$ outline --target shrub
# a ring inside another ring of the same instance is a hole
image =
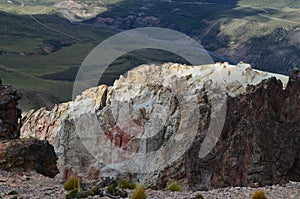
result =
[[[124,189],[135,189],[136,188],[136,184],[134,183],[129,183],[127,179],[123,179],[119,182],[118,186],[119,188]]]
[[[109,194],[114,196],[115,194],[115,196],[119,194],[119,193],[118,189],[114,186],[113,185],[108,185],[110,186],[107,186],[106,190],[108,194],[109,192]]]
[[[113,180],[110,185],[108,185],[106,189],[107,193],[113,196],[119,196],[123,198],[124,198],[128,196],[127,192],[122,189],[120,189],[116,186],[118,186],[118,183],[114,180]]]
[[[71,190],[67,195],[66,193],[65,199],[69,199],[82,198],[87,198],[88,196],[92,196],[86,191],[82,192],[78,192],[78,191],[77,189],[73,189],[75,190]]]
[[[251,199],[267,199],[267,197],[265,195],[264,191],[260,190],[261,191],[256,191],[253,195]]]
[[[145,194],[145,190],[143,186],[138,186],[138,188],[137,186],[132,194],[131,199],[146,199],[147,197],[146,192]]]
[[[64,185],[64,189],[69,191],[71,190],[75,190],[75,189],[79,190],[80,188],[80,182],[78,178],[76,177],[71,177],[70,179],[66,181]]]
[[[18,195],[18,192],[14,190],[12,191],[11,191],[7,194],[10,195]]]
[[[198,194],[193,197],[190,199],[205,199],[203,195],[202,194]]]
[[[75,188],[74,190],[71,190],[67,195],[66,193],[65,199],[70,199],[77,198],[78,192]]]
[[[181,189],[177,181],[174,181],[173,183],[168,186],[167,190],[174,192],[175,191],[181,191]]]

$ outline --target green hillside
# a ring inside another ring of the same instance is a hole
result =
[[[58,81],[43,80],[25,73],[23,73],[18,70],[13,69],[0,65],[0,78],[4,84],[9,84],[21,91],[23,97],[20,102],[20,106],[22,110],[26,111],[32,108],[38,108],[43,105],[45,106],[44,102],[37,96],[42,96],[45,100],[49,100],[53,102],[57,102],[66,101],[70,99],[71,97],[72,83],[68,82]]]

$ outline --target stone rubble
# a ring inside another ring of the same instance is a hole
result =
[[[62,182],[57,179],[52,179],[33,172],[28,172],[20,174],[11,173],[3,171],[0,171],[0,198],[11,199],[14,195],[8,195],[9,192],[16,190],[18,198],[27,199],[54,199],[52,198],[60,199],[64,199],[67,192],[64,190]],[[179,192],[161,191],[156,191],[148,189],[146,191],[148,199],[191,199],[199,194],[203,195],[207,199],[251,199],[252,194],[256,191],[260,190],[264,191],[268,199],[300,199],[300,182],[291,182],[281,185],[274,185],[257,188],[243,187],[233,187],[203,191],[192,192],[188,191]],[[92,196],[87,198],[94,199],[101,199],[99,198],[109,199],[109,197]],[[132,190],[128,190],[130,198]]]

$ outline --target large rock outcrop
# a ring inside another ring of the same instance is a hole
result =
[[[261,186],[287,182],[289,180],[300,181],[300,163],[299,165],[300,151],[300,105],[299,101],[300,93],[300,79],[296,80],[290,80],[285,90],[283,90],[282,82],[274,78],[270,78],[255,86],[247,86],[247,92],[235,98],[228,98],[226,119],[224,127],[216,146],[205,158],[197,158],[202,139],[195,140],[192,147],[185,155],[185,167],[188,180],[190,186],[196,189],[209,187],[246,186],[257,184]]]
[[[19,171],[34,170],[43,175],[50,177],[54,177],[59,171],[56,165],[57,157],[54,151],[54,147],[50,145],[48,141],[44,141],[31,138],[29,139],[20,139],[21,117],[21,110],[17,108],[18,100],[21,99],[21,96],[17,90],[10,86],[3,85],[0,79],[0,170],[14,171],[19,172]]]
[[[247,186],[257,183],[261,185],[285,182],[289,180],[299,180],[299,117],[293,114],[299,114],[299,79],[296,75],[288,81],[288,77],[254,70],[247,64],[229,65],[227,63],[201,66],[189,66],[169,63],[161,66],[142,66],[128,72],[126,77],[121,76],[110,88],[104,85],[86,90],[72,102],[60,104],[50,111],[43,109],[29,112],[23,119],[24,124],[21,131],[22,136],[34,136],[40,139],[47,139],[52,143],[59,158],[58,165],[62,177],[67,178],[71,175],[77,175],[89,178],[97,178],[102,175],[111,175],[121,173],[132,173],[132,177],[148,185],[163,187],[172,179],[188,182],[190,188],[195,189],[230,186]]]

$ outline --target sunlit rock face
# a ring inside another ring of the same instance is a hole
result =
[[[295,104],[296,94],[300,90],[293,86],[294,91],[290,92],[291,83],[288,84],[288,77],[251,69],[250,65],[241,63],[236,66],[225,63],[219,63],[201,66],[190,66],[168,63],[161,66],[145,65],[135,68],[114,82],[113,86],[102,85],[85,91],[73,101],[58,105],[51,112],[44,109],[32,111],[23,117],[22,137],[31,136],[49,140],[54,146],[59,159],[60,176],[64,178],[74,175],[95,179],[107,175],[126,175],[130,173],[132,177],[148,186],[153,185],[164,188],[170,179],[175,179],[188,184],[189,188],[198,189],[228,186],[246,186],[254,183],[267,184],[282,182],[288,180],[298,172],[299,164],[295,154],[299,153],[299,132],[295,130],[288,131],[289,120],[282,119],[283,110],[288,110],[299,111],[299,104]],[[288,142],[286,136],[296,137]],[[281,103],[285,104],[285,109],[281,108]],[[269,135],[272,139],[262,139]],[[279,156],[270,156],[273,152]],[[285,157],[290,157],[284,164]],[[284,103],[288,100],[295,103]],[[273,131],[271,127],[278,129]]]

